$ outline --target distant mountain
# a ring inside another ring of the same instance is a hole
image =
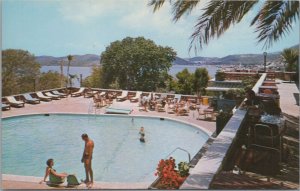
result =
[[[193,63],[202,62],[215,62],[219,60],[219,58],[217,57],[195,57],[188,59],[190,62],[195,62]]]
[[[261,64],[265,61],[264,60],[263,54],[239,54],[235,55],[229,55],[221,58],[213,57],[195,57],[188,59],[186,59],[194,64],[197,64],[202,65],[200,64],[225,65],[243,64],[250,65],[257,64]],[[273,62],[279,59],[280,57],[280,53],[270,53],[268,54],[267,55],[267,62]]]
[[[185,59],[192,63],[201,65],[202,64],[217,64],[222,65],[231,64],[229,65],[240,64],[252,65],[255,64],[263,64],[264,60],[264,58],[263,54],[237,54],[233,55],[229,55],[221,58],[215,57],[196,57]],[[280,62],[281,60],[281,55],[280,57],[281,52],[275,52],[271,53],[268,53],[266,58],[268,63],[271,62]],[[291,48],[299,50],[299,44],[294,46],[290,47]]]
[[[297,45],[295,45],[289,48],[296,49],[299,51],[299,44]]]
[[[178,57],[175,57],[177,58],[173,61],[173,65],[187,65],[192,64],[190,62],[182,58]]]
[[[88,54],[84,55],[74,55],[74,59],[72,61],[72,66],[86,66],[84,67],[90,66],[99,65],[100,61],[100,56],[92,54]],[[67,57],[62,57],[44,56],[37,56],[36,59],[36,61],[42,65],[47,66],[53,65],[56,66],[60,65],[60,63],[63,59],[64,63],[65,67],[66,66],[68,62]],[[178,57],[176,57],[176,58],[173,62],[174,65],[186,65],[191,64],[190,62],[182,58]]]
[[[178,57],[173,61],[173,65],[201,65],[205,64],[218,65],[224,65],[245,64],[250,65],[259,64],[263,64],[264,61],[263,54],[237,54],[233,55],[229,55],[221,58],[215,57],[200,57],[186,58],[186,59]],[[92,54],[87,54],[83,55],[74,55],[74,59],[72,62],[72,66],[83,66],[88,67],[100,64],[100,56]],[[67,57],[39,56],[36,56],[36,61],[42,65],[52,65],[57,66],[60,62],[63,59],[65,67],[68,64]],[[274,62],[280,62],[281,60],[280,56],[280,52],[276,52],[272,53],[267,53],[267,63]],[[299,49],[299,45],[296,45],[289,48]]]
[[[71,61],[72,66],[81,66],[88,67],[101,64],[100,63],[100,56],[98,55],[90,54],[87,54],[83,55],[74,55],[72,62]],[[65,66],[67,65],[68,61],[67,57],[62,57],[44,56],[37,56],[36,59],[36,61],[42,65],[47,66],[56,66],[60,65],[60,62],[63,61]]]
[[[240,64],[238,63],[250,65],[257,64],[261,64],[264,62],[264,58],[263,54],[242,54],[238,55],[231,55],[224,57],[220,59],[221,64]],[[273,62],[279,59],[280,58],[280,54],[278,53],[269,53],[266,58],[267,60],[267,62]]]

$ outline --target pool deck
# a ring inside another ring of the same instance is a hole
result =
[[[22,115],[32,114],[47,113],[65,113],[88,114],[94,114],[99,115],[105,113],[105,108],[95,109],[92,98],[83,98],[83,96],[78,97],[70,97],[59,100],[55,100],[50,102],[42,102],[36,105],[26,104],[24,108],[12,108],[8,111],[2,111],[2,118],[15,116]],[[169,114],[165,112],[147,111],[149,112],[141,111],[139,110],[138,103],[131,103],[127,100],[122,102],[116,102],[114,99],[113,106],[123,108],[128,108],[133,110],[129,116],[144,116],[157,117],[168,118],[187,123],[198,127],[210,135],[216,130],[215,123],[216,122],[200,120],[197,120],[198,115],[196,110],[191,110],[188,116],[177,116],[174,114]],[[2,175],[2,189],[55,189],[57,188],[50,187],[45,184],[39,184],[39,181],[43,178],[39,177],[18,176],[12,175]],[[147,189],[151,183],[113,183],[95,182],[92,189]],[[85,185],[81,185],[76,189],[87,189]],[[56,189],[71,189],[64,187],[59,187]],[[205,105],[200,107],[206,107]]]
[[[298,104],[297,106],[297,104],[296,97],[297,95],[299,100],[299,91],[296,84],[294,83],[282,83],[282,81],[277,80],[278,84],[277,83],[278,90],[280,97],[280,107],[284,113],[289,114],[287,115],[293,116],[297,118],[299,118],[300,109]]]

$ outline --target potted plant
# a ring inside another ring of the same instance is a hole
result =
[[[161,159],[159,162],[158,167],[157,165],[155,176],[158,176],[158,178],[151,186],[151,188],[162,189],[178,189],[187,177],[189,174],[189,167],[188,163],[184,162],[180,162],[178,165],[178,169],[176,169],[175,159],[171,157],[168,159]]]
[[[216,134],[218,135],[223,129],[229,120],[232,116],[232,113],[230,112],[225,112],[222,110],[221,109],[216,117]]]

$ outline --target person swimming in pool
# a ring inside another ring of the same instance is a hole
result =
[[[145,135],[146,134],[141,134],[140,141],[141,142],[145,143],[145,137],[144,139]]]
[[[55,169],[53,169],[54,164],[54,160],[52,159],[48,159],[46,163],[47,165],[45,174],[44,179],[40,181],[40,184],[44,182],[46,182],[47,177],[49,176],[49,179],[50,183],[63,183],[65,179],[68,175],[68,174],[64,172],[62,173],[57,173]]]
[[[145,142],[145,134],[144,127],[141,127],[139,133],[141,135],[140,140],[140,142]]]
[[[144,135],[145,137],[145,134],[144,127],[141,127],[139,133],[140,135]]]

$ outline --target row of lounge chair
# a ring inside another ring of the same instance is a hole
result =
[[[58,100],[62,98],[66,98],[68,95],[64,93],[62,93],[56,90],[52,90],[54,91],[45,92],[41,92],[41,91],[35,93],[35,97],[32,97],[32,94],[27,93],[20,95],[21,99],[19,100],[15,100],[17,99],[13,96],[8,96],[4,98],[6,98],[6,102],[5,103],[1,103],[2,111],[9,110],[11,106],[14,107],[24,107],[25,105],[25,103],[30,104],[39,104],[41,100],[42,101],[48,102],[54,100]],[[80,88],[78,91],[71,93],[71,97],[74,97],[83,95],[85,88]],[[98,92],[93,92],[96,93]]]
[[[20,95],[20,100],[15,100],[17,99],[13,96],[7,96],[6,99],[6,103],[1,103],[2,109],[3,110],[9,110],[11,106],[14,107],[24,107],[25,105],[25,103],[32,104],[39,104],[41,100],[42,101],[46,101],[59,100],[59,99],[67,97],[67,94],[61,93],[56,90],[49,92],[42,92],[40,91],[35,93],[36,97],[32,97],[32,95],[28,93],[27,93]]]
[[[166,98],[167,99],[172,100],[170,99],[175,99],[175,102],[180,102],[182,95],[180,94],[175,94],[172,96],[166,93],[148,93],[148,97],[147,95],[146,98],[147,100],[156,99],[154,100],[159,99],[161,100]],[[121,95],[120,95],[116,97],[116,101],[121,101],[130,100],[130,102],[138,102],[142,97],[143,92],[141,91],[137,91],[134,97],[130,97],[129,95],[129,91],[125,90],[123,91],[122,91]],[[86,89],[82,87],[78,91],[71,93],[71,97],[83,96],[87,98],[93,97],[95,95],[99,93],[99,91],[95,91],[89,90],[91,91],[86,91]],[[107,92],[103,91],[100,94],[100,96],[105,96]],[[195,97],[193,101],[197,101]]]

